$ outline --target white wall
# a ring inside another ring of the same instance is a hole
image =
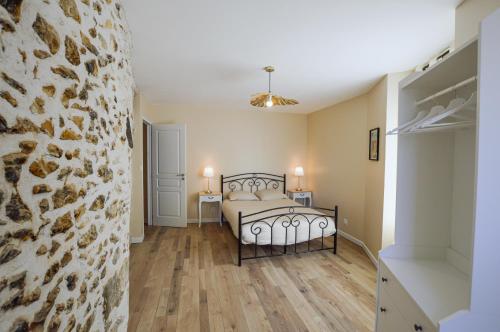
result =
[[[385,153],[384,184],[383,221],[381,247],[382,248],[394,243],[396,199],[397,155],[397,151],[398,135],[385,135]],[[386,131],[396,128],[398,124],[398,104],[399,82],[410,73],[408,72],[401,73],[389,74],[387,78],[387,96],[386,123]]]
[[[451,248],[468,259],[471,259],[472,249],[472,239],[470,235],[473,228],[474,196],[475,174],[475,166],[474,161],[476,142],[475,137],[477,132],[473,129],[468,129],[454,132],[454,155],[453,184],[451,230]]]

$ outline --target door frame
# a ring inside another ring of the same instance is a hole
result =
[[[152,215],[152,184],[151,182],[152,178],[151,174],[152,168],[151,162],[152,160],[151,151],[152,127],[152,123],[143,116],[143,122],[146,126],[147,131],[146,135],[147,139],[147,171],[148,175],[147,182],[147,203],[148,215],[147,226],[153,226]]]
[[[153,178],[152,174],[153,170],[152,163],[152,144],[153,138],[152,125],[175,125],[183,128],[184,134],[184,173],[184,180],[182,182],[184,186],[184,209],[185,221],[184,225],[180,226],[171,226],[174,227],[187,227],[188,221],[188,210],[187,175],[187,169],[188,165],[187,158],[187,124],[183,123],[149,123],[150,125],[148,129],[149,133],[148,138],[149,138],[148,147],[149,152],[148,155],[148,159],[150,162],[148,166],[151,175],[149,178],[148,189],[151,194],[148,198],[150,202],[148,205],[151,213],[149,214],[148,219],[151,218],[151,225],[155,226],[159,226],[161,225],[154,224],[152,216],[153,210],[153,195],[152,182]]]

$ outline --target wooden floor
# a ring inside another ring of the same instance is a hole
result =
[[[214,222],[200,227],[191,223],[187,229],[156,227],[146,228],[144,243],[132,245],[130,263],[130,312],[129,331],[297,331],[372,331],[374,326],[376,271],[368,258],[359,247],[339,237],[338,255],[325,251],[289,256],[244,261],[242,267],[237,267],[234,263],[237,257],[237,243],[226,223],[222,228]]]

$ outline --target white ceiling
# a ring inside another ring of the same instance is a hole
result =
[[[280,109],[295,112],[311,112],[366,92],[386,73],[405,71],[425,61],[450,43],[454,36],[454,10],[460,0],[254,0],[213,0],[209,1],[179,0],[123,0],[132,34],[134,74],[138,88],[149,102],[188,107],[210,107],[246,110],[254,108],[249,104],[250,95],[267,90],[267,75],[260,69],[267,65],[276,65],[276,71],[273,76],[273,92],[285,97],[299,99],[300,105]]]

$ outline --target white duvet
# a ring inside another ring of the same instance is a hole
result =
[[[294,216],[294,224],[287,227],[288,222],[283,223],[282,220],[288,220],[285,216],[276,221],[272,230],[272,241],[273,245],[284,245],[286,240],[286,244],[290,245],[295,243],[295,232],[297,232],[297,243],[308,241],[309,235],[309,222],[316,218],[310,225],[310,240],[323,236],[326,237],[332,235],[336,232],[334,221],[331,217],[319,217],[307,214],[308,212],[317,214],[321,212],[309,208],[305,208],[300,204],[289,199],[285,199],[266,201],[231,201],[227,199],[223,203],[222,210],[225,218],[229,223],[236,238],[238,238],[238,214],[241,210],[243,216],[265,210],[279,207],[290,206],[297,206],[294,212],[304,214],[307,218],[303,216]],[[271,227],[261,221],[251,224],[243,224],[248,221],[265,218],[265,221],[270,224],[277,218],[267,218],[270,216],[288,212],[288,209],[279,209],[243,219],[242,236],[242,243],[246,244],[255,243],[256,241],[255,233],[260,232],[257,237],[257,244],[262,245],[271,244]]]

